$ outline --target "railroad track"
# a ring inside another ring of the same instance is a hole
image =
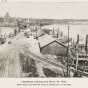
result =
[[[49,60],[42,55],[40,54],[41,55],[37,55],[30,51],[26,51],[26,53],[29,57],[33,58],[38,61],[40,61],[44,63],[49,64],[55,66],[59,68],[65,69],[66,71],[66,67],[62,65],[52,61],[49,59]]]

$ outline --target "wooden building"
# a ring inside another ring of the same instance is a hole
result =
[[[43,54],[47,54],[59,56],[66,56],[67,54],[67,46],[66,46],[58,40],[56,38],[50,37],[52,36],[45,34],[47,35],[43,35],[38,38],[40,49],[41,53]]]

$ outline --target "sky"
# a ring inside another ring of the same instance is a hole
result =
[[[20,2],[20,1],[18,2],[14,2],[0,3],[0,16],[4,16],[6,12],[9,12],[10,14],[10,16],[17,17],[23,17],[40,18],[59,19],[88,19],[88,2],[72,2],[74,3],[70,2],[27,2],[29,1],[22,2],[24,1]],[[81,34],[79,35],[83,37],[84,40],[87,33],[88,35],[88,25],[73,25],[71,26],[70,27],[70,36],[76,39],[77,38],[77,34]],[[60,26],[61,30],[67,34],[67,30],[64,30],[68,28],[67,27],[61,26],[61,28]]]
[[[26,1],[24,2],[14,2],[0,3],[0,16],[4,16],[6,12],[9,12],[11,16],[20,17],[27,17],[38,18],[42,18],[57,19],[88,19],[88,2],[72,2],[74,3],[70,2],[30,2]]]

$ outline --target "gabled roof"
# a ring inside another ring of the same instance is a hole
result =
[[[43,35],[39,37],[38,38],[40,44],[40,48],[42,48],[46,46],[52,44],[50,43],[56,42],[61,45],[65,47],[67,47],[65,45],[55,38],[54,39],[51,35],[45,34],[47,35]]]

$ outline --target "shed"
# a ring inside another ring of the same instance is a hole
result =
[[[66,46],[58,40],[55,38],[54,38],[51,36],[47,34],[45,35],[43,35],[38,38],[39,43],[40,47],[40,50],[42,54],[48,54],[60,56],[66,56],[67,54],[67,46]]]

